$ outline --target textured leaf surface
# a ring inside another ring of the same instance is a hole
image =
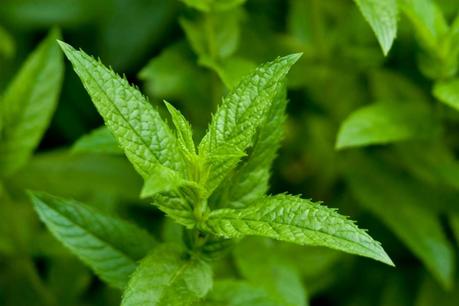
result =
[[[208,306],[280,306],[285,304],[278,303],[273,300],[266,291],[249,283],[244,281],[233,280],[227,279],[229,280],[220,280],[216,282],[212,291],[210,292],[203,305]]]
[[[187,258],[185,253],[179,248],[173,245],[160,245],[149,255],[143,259],[130,280],[122,301],[122,306],[143,306],[147,305],[151,306],[158,305],[162,306],[195,305],[195,303],[205,296],[212,286],[212,272],[209,266],[205,263],[196,259]]]
[[[111,130],[130,160],[145,179],[151,175],[158,164],[177,170],[182,170],[182,161],[178,151],[177,142],[173,134],[157,112],[137,89],[129,85],[128,81],[115,73],[82,51],[77,51],[67,44],[60,42],[61,47],[73,65],[75,70],[92,99],[97,109],[104,119],[107,126]]]
[[[268,184],[271,165],[275,157],[283,135],[283,124],[285,120],[285,110],[287,101],[286,96],[286,90],[282,89],[278,94],[273,101],[264,121],[259,127],[254,137],[254,143],[246,159],[229,179],[227,184],[223,184],[224,192],[223,199],[230,205],[234,207],[243,207],[248,205],[257,199],[265,195],[268,190]]]
[[[361,108],[352,113],[342,124],[337,137],[336,148],[339,149],[376,144],[383,144],[411,139],[428,138],[438,132],[438,128],[430,110],[428,106],[418,101],[415,103],[377,103],[367,106]]]
[[[354,0],[363,15],[373,30],[385,55],[389,52],[397,33],[397,14],[398,16],[397,0]]]
[[[53,235],[90,267],[105,281],[115,287],[124,288],[131,274],[137,266],[137,261],[144,257],[155,244],[155,240],[145,231],[127,222],[108,216],[96,211],[90,207],[78,202],[55,197],[42,193],[32,193],[31,197],[35,208],[40,218],[47,226]]]
[[[369,257],[387,264],[393,265],[390,259],[378,242],[372,239],[365,231],[360,229],[350,220],[339,214],[334,210],[313,202],[293,196],[283,195],[278,195],[271,197],[267,197],[244,209],[222,209],[211,212],[205,224],[202,225],[203,229],[216,235],[231,238],[240,238],[246,235],[254,235],[263,236],[304,245],[323,246],[362,256]]]
[[[171,115],[176,131],[178,137],[178,141],[182,149],[187,153],[192,154],[196,154],[195,146],[193,138],[192,128],[190,124],[182,114],[174,107],[169,103],[165,101],[166,106],[168,110]]]
[[[89,134],[85,135],[76,141],[71,150],[76,153],[92,153],[119,154],[123,154],[123,150],[119,146],[111,131],[104,126],[91,131]]]
[[[253,144],[254,137],[259,127],[266,118],[266,114],[270,108],[275,98],[282,88],[282,82],[290,68],[299,58],[300,54],[294,54],[288,56],[282,57],[258,67],[254,72],[246,77],[226,96],[212,120],[207,133],[204,137],[199,146],[199,152],[206,157],[211,157],[214,152],[223,152],[227,150],[233,151],[238,150],[243,151]],[[219,180],[209,181],[208,188],[210,191],[219,184]],[[209,164],[209,173],[218,170],[214,165]],[[227,172],[233,168],[236,163],[234,163],[224,172]],[[218,178],[223,179],[224,175]]]
[[[19,169],[28,159],[39,142],[47,127],[57,104],[63,73],[62,55],[55,41],[61,35],[54,29],[28,58],[7,89],[0,103],[0,122],[3,126],[0,130],[0,175],[8,175]]]
[[[433,92],[434,96],[439,100],[449,106],[459,111],[459,79],[451,79],[453,80],[443,81],[437,82],[434,87]]]
[[[175,192],[171,192],[163,194],[159,193],[154,195],[152,200],[152,204],[157,207],[164,212],[171,218],[176,222],[189,228],[195,227],[195,218],[193,212],[193,208],[190,203],[183,198]]]
[[[393,170],[387,165],[375,162],[371,163],[359,160],[359,169],[350,169],[348,180],[352,191],[361,204],[381,219],[408,247],[426,266],[441,284],[445,287],[451,287],[454,268],[454,260],[452,248],[445,235],[437,215],[425,207],[429,207],[429,201],[436,201],[430,196],[422,192],[422,185],[413,185],[409,180]]]
[[[186,181],[181,178],[173,171],[168,168],[162,167],[157,167],[157,169],[153,175],[146,179],[143,187],[141,193],[141,197],[144,198],[149,197],[161,192],[167,192],[175,190]]]

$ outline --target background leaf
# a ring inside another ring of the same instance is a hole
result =
[[[384,54],[387,55],[392,45],[397,33],[397,20],[398,16],[397,0],[354,0],[365,18],[372,28],[376,35]]]
[[[130,275],[135,269],[138,261],[146,255],[149,250],[155,246],[155,240],[146,232],[127,222],[102,214],[79,202],[55,197],[42,193],[32,193],[31,197],[35,208],[41,219],[55,236],[60,241],[90,267],[105,281],[115,287],[124,288]]]
[[[61,35],[54,29],[29,57],[7,89],[0,101],[1,121],[3,126],[0,132],[0,175],[5,176],[11,174],[25,164],[42,137],[54,112],[60,91],[63,72],[62,56],[55,41]]]
[[[336,148],[339,149],[376,144],[384,144],[411,139],[428,138],[438,132],[438,127],[428,106],[421,103],[406,103],[402,102],[398,103],[391,102],[387,103],[382,102],[363,107],[357,110],[348,117],[342,124],[337,137]]]
[[[370,161],[360,160],[360,169],[352,169],[349,173],[348,182],[354,194],[362,205],[380,218],[408,247],[427,267],[436,279],[446,288],[451,288],[455,263],[452,248],[443,231],[440,221],[434,211],[427,208],[437,200],[432,193],[422,188],[400,174],[392,172],[389,165]]]

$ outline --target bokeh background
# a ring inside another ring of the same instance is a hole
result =
[[[61,28],[64,41],[97,57],[138,86],[160,109],[164,98],[180,109],[192,123],[199,139],[221,98],[242,76],[259,64],[293,52],[304,52],[288,77],[288,106],[284,140],[272,170],[271,193],[286,192],[321,201],[355,220],[381,243],[396,264],[396,269],[370,260],[319,248],[297,247],[254,239],[243,240],[231,259],[222,263],[216,274],[244,276],[252,261],[267,260],[259,254],[272,254],[273,262],[283,262],[295,270],[294,279],[300,279],[302,290],[310,305],[414,305],[458,305],[457,268],[459,229],[459,163],[455,160],[459,149],[459,112],[431,92],[437,82],[455,80],[459,45],[459,27],[454,21],[459,12],[459,1],[441,0],[420,0],[418,10],[403,10],[399,16],[397,38],[388,55],[384,56],[372,30],[352,0],[232,0],[220,1],[132,0],[0,0],[0,94],[5,89],[25,59],[53,27]],[[4,183],[14,209],[0,209],[0,305],[10,306],[19,305],[118,305],[121,293],[105,285],[71,254],[54,240],[35,215],[23,191],[29,188],[85,201],[104,210],[115,212],[147,228],[158,237],[172,236],[161,213],[138,199],[142,181],[124,158],[105,152],[72,149],[76,141],[103,123],[75,73],[66,61],[65,76],[57,108],[36,153],[23,168]],[[336,144],[344,122],[365,126],[361,142],[337,149]],[[374,114],[366,108],[381,102],[390,105]],[[291,279],[287,275],[280,285],[289,288]]]

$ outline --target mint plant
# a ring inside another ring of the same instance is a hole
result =
[[[270,170],[282,137],[282,127],[285,117],[286,93],[284,80],[290,68],[299,59],[300,53],[284,56],[260,66],[240,81],[223,99],[201,141],[196,146],[191,125],[173,105],[165,101],[173,126],[173,130],[137,88],[95,59],[63,42],[59,43],[108,128],[131,163],[145,181],[141,194],[182,228],[183,233],[177,236],[174,242],[160,242],[141,228],[126,221],[107,215],[79,202],[49,195],[41,192],[30,192],[35,209],[54,236],[91,268],[105,281],[113,286],[124,290],[122,305],[190,305],[195,304],[216,305],[229,302],[236,297],[213,293],[227,289],[241,297],[247,294],[284,305],[285,301],[273,299],[242,281],[214,280],[212,267],[245,236],[261,236],[302,245],[322,246],[357,255],[365,256],[389,265],[393,263],[380,245],[352,221],[320,203],[289,194],[267,195]],[[250,297],[245,305],[251,305]]]

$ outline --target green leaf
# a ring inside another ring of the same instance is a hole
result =
[[[0,123],[4,126],[0,130],[0,176],[10,175],[24,165],[38,144],[48,125],[57,103],[63,75],[62,55],[55,41],[60,35],[58,30],[53,30],[27,59],[7,89],[0,103]]]
[[[118,288],[124,288],[127,283],[129,276],[135,269],[137,265],[137,261],[144,257],[155,244],[155,240],[145,231],[127,222],[101,213],[79,202],[56,197],[42,193],[35,192],[30,195],[40,219],[45,223],[54,236],[96,272],[107,283]]]
[[[88,134],[83,136],[76,141],[72,147],[72,152],[77,153],[97,153],[112,154],[116,155],[123,154],[123,150],[119,146],[116,140],[110,130],[103,126],[92,131]]]
[[[419,101],[414,102],[402,102],[398,103],[390,102],[381,102],[372,104],[361,108],[353,112],[349,117],[345,119],[341,126],[337,137],[336,148],[339,149],[378,144],[384,144],[412,139],[423,139],[434,136],[438,131],[438,127],[428,105]]]
[[[83,52],[74,49],[66,43],[59,42],[66,55],[72,63],[76,72],[80,78],[99,112],[104,119],[107,126],[112,132],[124,150],[128,158],[133,164],[138,172],[146,179],[153,174],[159,164],[177,171],[183,170],[183,163],[178,150],[177,140],[167,125],[161,118],[159,114],[136,88],[130,86],[127,80],[120,77],[114,72]]]
[[[204,161],[204,168],[207,169],[203,179],[206,188],[209,195],[220,184],[232,169],[234,169],[242,157],[246,156],[246,154],[238,148],[234,146],[230,145],[223,145],[218,148],[214,150],[210,156],[205,156]]]
[[[307,298],[303,283],[302,275],[295,267],[285,262],[278,252],[278,243],[271,240],[252,237],[244,240],[238,244],[233,252],[238,271],[244,278],[248,280],[254,285],[265,289],[273,299],[284,305],[289,305],[296,306],[307,305]]]
[[[170,192],[168,193],[158,193],[154,194],[152,201],[152,205],[157,207],[176,222],[188,228],[192,228],[196,225],[196,221],[192,205],[177,192]]]
[[[459,111],[459,78],[449,80],[445,81],[440,81],[435,84],[433,90],[433,94],[439,101],[444,103],[449,106]]]
[[[176,172],[173,171],[168,168],[162,167],[160,165],[150,177],[146,179],[140,195],[143,198],[149,197],[154,195],[154,194],[176,190],[179,186],[184,184],[186,181],[178,176]]]
[[[437,52],[441,40],[448,30],[448,25],[440,9],[436,4],[435,1],[429,0],[401,0],[401,8],[412,24],[415,30],[417,36],[422,45],[428,50],[432,52]]]
[[[407,246],[424,264],[441,284],[446,288],[451,287],[454,269],[454,256],[452,248],[444,233],[439,219],[435,212],[429,209],[438,199],[427,191],[425,186],[416,183],[381,161],[364,160],[362,156],[358,161],[359,167],[353,167],[348,170],[347,180],[353,193],[362,205],[382,220]]]
[[[237,151],[244,151],[250,146],[254,144],[254,137],[260,125],[264,122],[266,115],[279,92],[283,87],[281,82],[285,77],[290,68],[299,58],[301,54],[295,54],[282,57],[258,67],[254,72],[244,78],[224,99],[213,118],[207,133],[204,137],[199,146],[199,153],[211,162],[214,154],[222,154],[219,152],[231,152],[231,155],[238,155]],[[230,158],[224,172],[215,179],[207,181],[207,187],[210,193],[216,187],[226,175],[237,163],[237,158]],[[209,174],[222,168],[222,164],[208,162]]]
[[[220,280],[215,282],[214,287],[207,297],[203,305],[208,306],[280,306],[285,304],[275,302],[269,295],[270,294],[261,288],[244,281],[241,281],[228,279],[226,280]]]
[[[282,88],[274,99],[266,115],[265,119],[259,127],[254,137],[253,145],[246,159],[238,168],[233,175],[229,177],[228,183],[222,184],[224,195],[220,201],[224,201],[228,204],[234,207],[245,207],[257,199],[265,195],[268,190],[268,186],[270,174],[270,169],[273,161],[279,148],[283,133],[283,124],[285,120],[285,110],[287,102],[286,93],[286,89]]]
[[[397,33],[397,21],[398,15],[397,0],[354,0],[363,15],[373,30],[385,55],[389,52]]]
[[[193,50],[199,58],[204,57],[209,57],[213,59],[224,59],[234,54],[238,47],[240,35],[240,24],[243,15],[241,9],[236,9],[221,11],[213,11],[206,14],[200,18],[180,18],[180,24],[186,35],[187,39]]]
[[[459,50],[457,44],[457,24],[450,28],[447,22],[447,20],[437,2],[433,0],[400,0],[402,10],[412,24],[419,42],[424,50],[419,59],[419,65],[422,72],[430,78],[435,79],[447,78],[452,77],[456,74],[458,62],[457,58]]]
[[[293,196],[285,195],[277,195],[264,198],[244,209],[221,209],[212,211],[205,223],[201,224],[202,229],[218,236],[229,238],[239,238],[249,235],[265,236],[275,239],[304,245],[323,246],[342,251],[371,258],[387,264],[394,265],[378,242],[372,239],[364,230],[360,229],[350,220],[339,214],[334,210],[308,200]]]
[[[259,67],[252,73],[244,78],[224,99],[218,110],[213,118],[208,131],[199,146],[200,152],[208,153],[222,145],[230,144],[244,150],[253,143],[253,138],[259,125],[264,121],[265,115],[282,86],[278,83],[283,80],[291,67],[299,58],[302,54],[293,54],[288,56],[278,58]]]
[[[171,115],[172,119],[176,129],[179,144],[184,151],[189,154],[196,154],[195,143],[194,145],[192,128],[190,124],[182,114],[176,108],[166,101],[164,101],[168,110]]]
[[[11,183],[26,189],[37,190],[43,190],[61,196],[93,201],[97,200],[112,199],[132,201],[137,201],[142,185],[142,179],[135,171],[128,161],[124,158],[118,156],[99,154],[70,154],[66,151],[53,151],[33,156],[29,162],[20,170],[8,179]]]
[[[212,288],[212,272],[210,266],[199,259],[189,258],[187,254],[177,246],[164,244],[157,247],[152,253],[142,260],[139,266],[133,274],[125,291],[121,305],[124,306],[141,306],[148,305],[152,306],[157,305],[165,306],[170,305],[193,305],[206,295],[208,291]]]

